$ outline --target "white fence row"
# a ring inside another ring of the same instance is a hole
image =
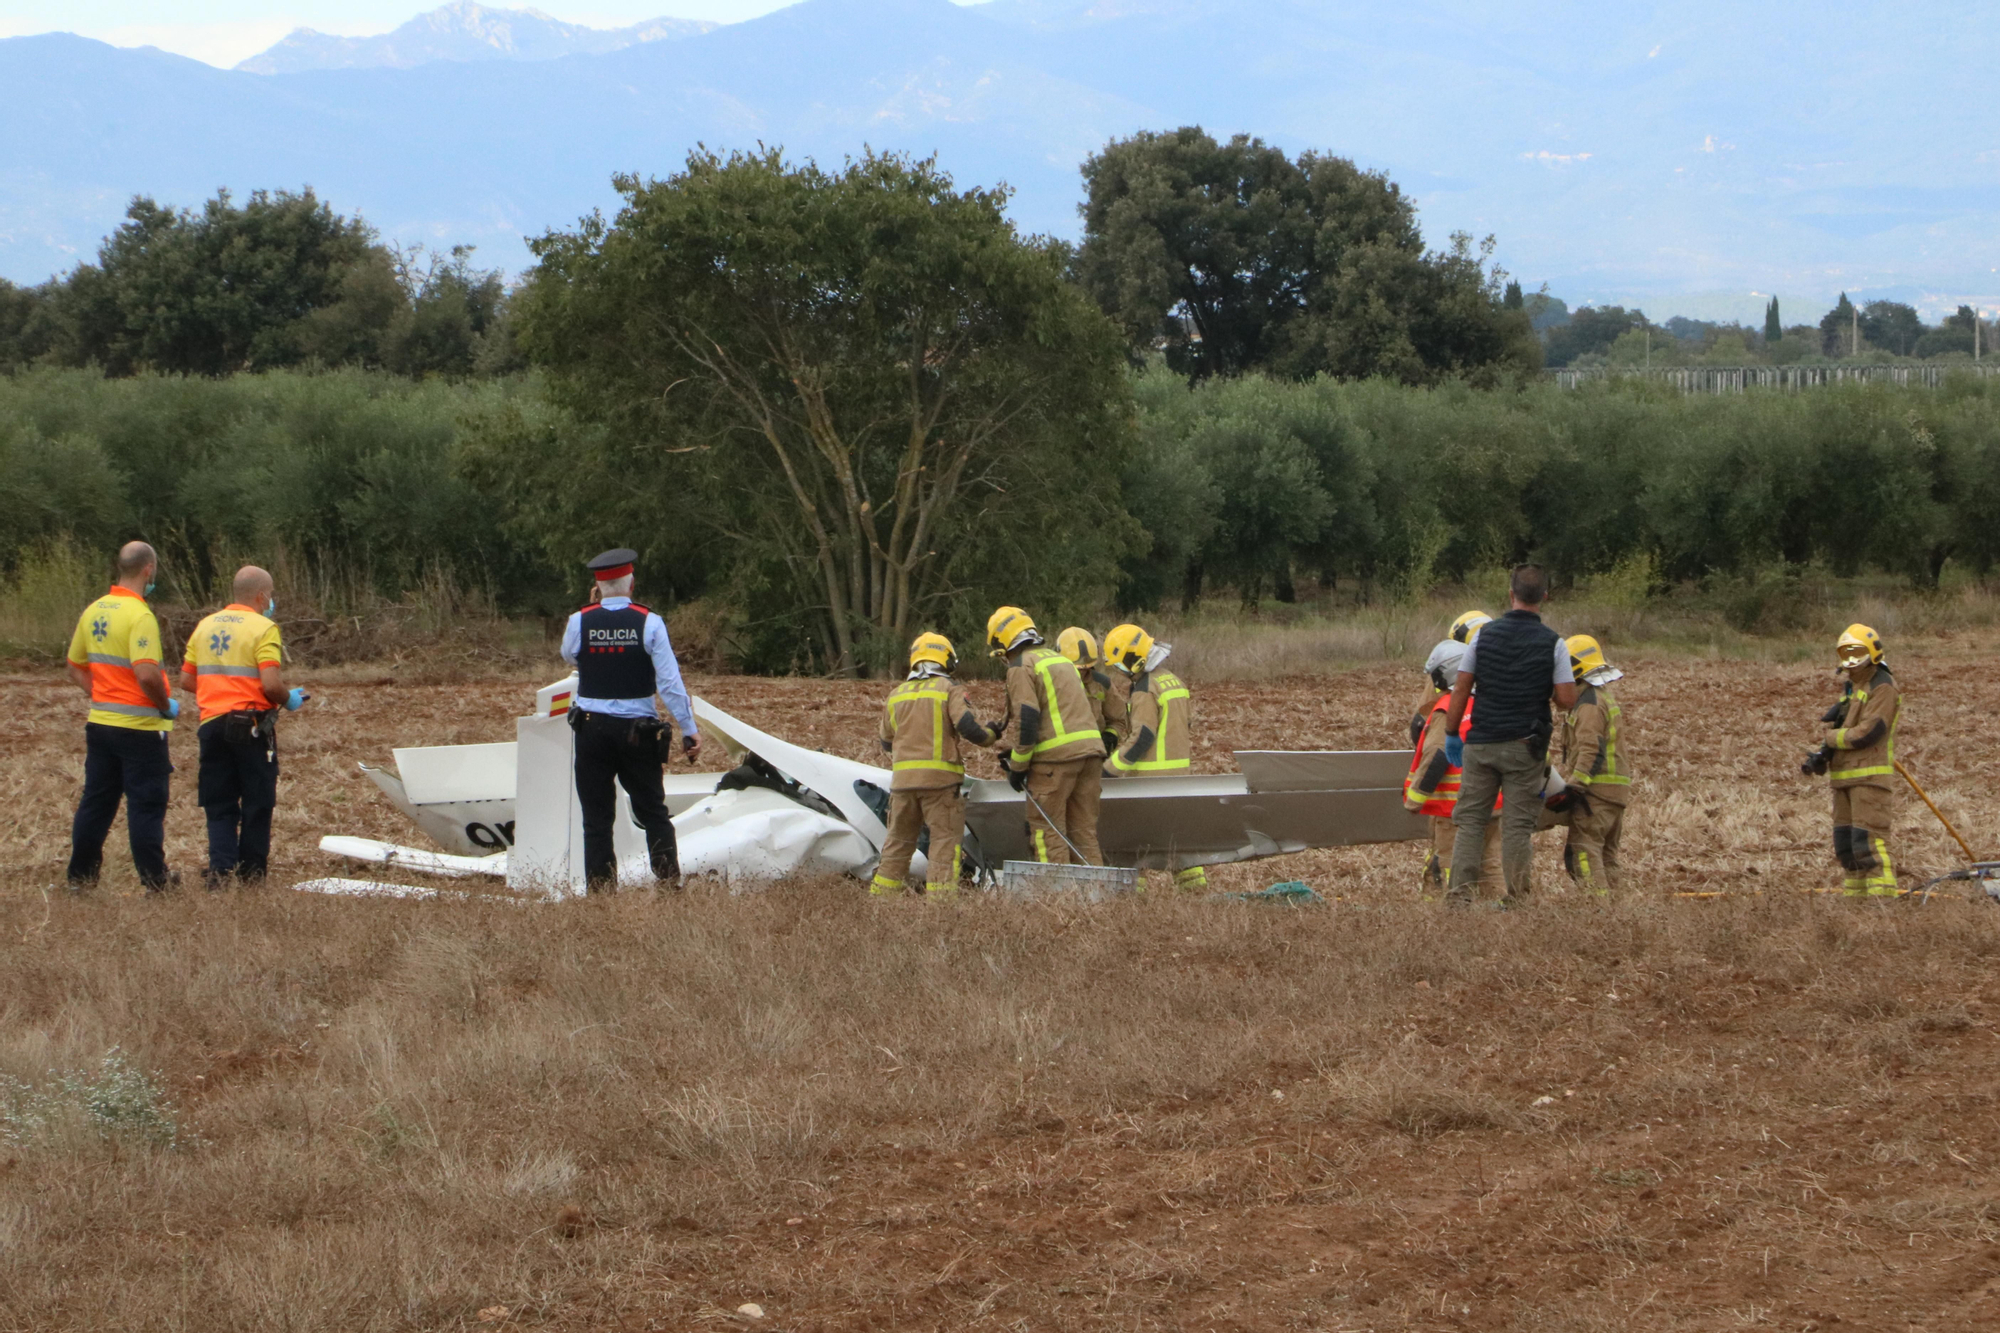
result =
[[[1952,375],[1992,376],[2000,373],[2000,363],[1957,363],[1942,365],[1853,365],[1660,368],[1617,368],[1557,369],[1543,372],[1560,387],[1571,390],[1587,382],[1615,377],[1649,379],[1669,383],[1687,393],[1729,393],[1761,388],[1795,391],[1844,382],[1888,383],[1936,388]]]

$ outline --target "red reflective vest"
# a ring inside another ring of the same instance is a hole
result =
[[[1457,767],[1450,767],[1431,796],[1420,805],[1419,812],[1427,816],[1448,818],[1453,815],[1461,786],[1462,770]],[[1461,720],[1459,735],[1462,741],[1470,730],[1475,699],[1468,698],[1466,710]],[[1406,781],[1406,792],[1416,779],[1423,752],[1421,743],[1413,755],[1410,771]],[[1451,697],[1450,692],[1439,696],[1430,709],[1433,714],[1442,714],[1448,710]],[[1499,807],[1500,801],[1496,798],[1495,807]]]

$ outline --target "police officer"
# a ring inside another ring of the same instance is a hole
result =
[[[577,668],[576,696],[568,717],[575,734],[574,782],[582,814],[585,873],[591,892],[616,887],[617,867],[613,836],[617,784],[623,786],[646,836],[651,869],[658,880],[678,888],[680,874],[674,828],[665,804],[662,766],[670,757],[670,734],[658,716],[654,696],[664,701],[681,734],[684,753],[692,763],[701,747],[696,725],[663,618],[631,599],[636,552],[618,547],[587,562],[596,582],[597,600],[570,616],[561,646],[562,657]]]
[[[79,618],[67,655],[68,677],[91,696],[87,722],[84,788],[74,817],[67,880],[73,891],[94,887],[101,868],[103,846],[122,799],[126,805],[129,841],[138,877],[149,893],[163,891],[174,883],[164,857],[164,825],[172,770],[167,740],[179,708],[162,669],[161,632],[147,600],[157,581],[157,556],[149,544],[134,540],[119,550],[116,581],[104,596],[90,604]]]
[[[244,566],[234,576],[230,604],[200,621],[189,640],[181,668],[182,688],[194,694],[199,709],[198,801],[206,815],[208,843],[207,887],[218,890],[231,874],[243,881],[261,880],[267,871],[278,774],[275,738],[275,711],[297,711],[308,695],[282,683],[282,639],[275,621],[274,579],[261,567]]]

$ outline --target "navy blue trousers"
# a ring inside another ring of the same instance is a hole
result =
[[[169,879],[164,854],[164,827],[172,769],[166,732],[87,723],[84,789],[72,825],[72,850],[66,877],[75,886],[94,885],[101,871],[103,848],[122,798],[126,808],[130,847],[139,878],[150,891],[164,889]]]
[[[614,840],[616,785],[622,785],[630,800],[635,818],[645,831],[651,867],[656,879],[677,885],[680,874],[675,831],[664,800],[663,769],[659,749],[650,733],[640,733],[632,719],[587,713],[576,731],[574,782],[582,813],[583,846],[586,878],[592,891],[617,888],[617,861]]]
[[[233,873],[243,879],[259,879],[267,872],[273,815],[276,803],[278,769],[275,742],[256,737],[248,742],[231,742],[226,735],[227,718],[218,718],[202,724],[198,731],[200,761],[197,798],[207,818],[208,869],[211,880]]]

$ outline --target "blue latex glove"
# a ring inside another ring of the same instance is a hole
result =
[[[297,711],[309,696],[299,687],[293,687],[289,692],[288,696],[283,706],[286,711]]]
[[[1462,738],[1456,735],[1451,735],[1446,738],[1444,745],[1444,752],[1448,762],[1453,768],[1462,768],[1464,744]]]
[[[170,720],[174,720],[179,717],[181,709],[180,699],[170,697],[167,705],[163,712],[165,717]]]

